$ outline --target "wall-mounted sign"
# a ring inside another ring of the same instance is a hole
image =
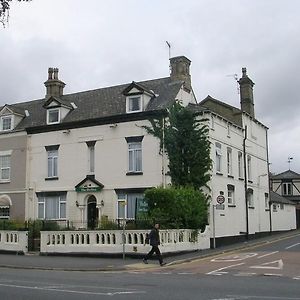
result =
[[[75,190],[78,192],[97,192],[101,191],[102,188],[100,187],[77,187]]]
[[[225,209],[225,205],[223,204],[218,204],[215,206],[217,210],[224,210]]]
[[[217,200],[216,198],[218,204],[223,204],[225,201],[225,197],[222,195],[217,196]]]

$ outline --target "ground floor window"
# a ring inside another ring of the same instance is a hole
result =
[[[144,194],[142,193],[118,193],[118,199],[117,210],[118,214],[117,219],[124,219],[122,218],[129,219],[136,219],[136,218],[142,207],[146,206],[143,204],[144,200]]]
[[[0,206],[0,219],[9,219],[10,213],[10,207],[8,206]]]
[[[41,219],[51,220],[64,219],[66,218],[66,192],[60,192],[54,193],[51,192],[47,193],[38,193],[38,218]]]

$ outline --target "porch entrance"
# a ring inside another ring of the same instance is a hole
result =
[[[95,196],[91,196],[88,198],[87,205],[87,223],[88,229],[92,229],[92,230],[96,228],[98,224],[98,217],[99,217],[97,205],[97,201]]]

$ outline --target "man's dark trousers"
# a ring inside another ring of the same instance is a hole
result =
[[[163,261],[161,253],[158,247],[159,246],[152,246],[152,248],[148,254],[146,255],[144,259],[147,260],[154,254],[152,253],[156,253],[157,256],[160,264],[162,264]]]

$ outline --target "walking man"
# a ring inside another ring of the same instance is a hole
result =
[[[153,253],[156,253],[157,256],[160,264],[160,266],[164,266],[166,263],[163,262],[163,259],[160,251],[158,246],[160,245],[159,230],[160,225],[157,222],[149,234],[149,241],[152,248],[148,254],[143,258],[143,262],[146,264],[148,264],[148,260],[151,256],[152,258]]]

